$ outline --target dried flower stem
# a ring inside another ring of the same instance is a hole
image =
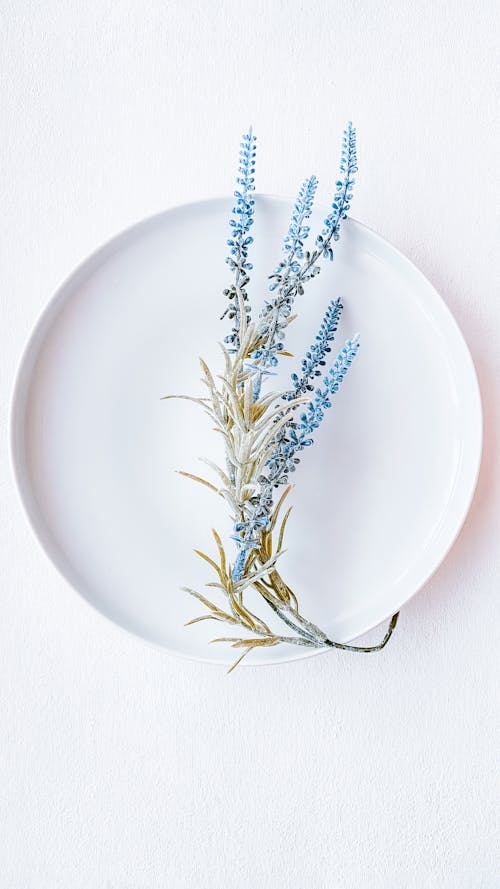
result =
[[[208,610],[187,624],[213,619],[239,629],[241,635],[219,637],[211,641],[228,643],[241,651],[231,670],[253,649],[285,643],[313,648],[336,648],[349,651],[370,652],[383,649],[397,624],[398,614],[393,616],[383,640],[375,646],[360,646],[338,643],[300,613],[297,597],[280,574],[276,564],[283,553],[285,531],[292,507],[281,513],[291,488],[287,478],[299,462],[298,454],[309,445],[358,350],[357,336],[348,341],[316,390],[311,380],[321,374],[343,309],[339,299],[330,303],[315,341],[302,363],[300,375],[292,374],[292,387],[286,392],[261,393],[263,377],[270,375],[280,355],[284,355],[283,342],[288,325],[296,317],[290,312],[296,296],[303,293],[304,284],[321,270],[317,263],[322,258],[333,259],[332,241],[338,240],[341,221],[347,217],[356,168],[356,141],[353,126],[349,123],[344,133],[339,177],[331,211],[311,253],[303,250],[317,184],[315,176],[305,180],[298,197],[284,245],[285,258],[272,275],[270,289],[278,294],[265,304],[256,323],[252,321],[246,288],[252,266],[247,257],[253,239],[247,234],[253,222],[255,141],[251,128],[242,140],[228,261],[235,280],[225,292],[230,302],[227,311],[233,328],[221,346],[224,362],[223,373],[215,375],[201,358],[202,380],[208,392],[204,397],[165,396],[186,398],[201,407],[225,443],[225,470],[210,461],[204,461],[216,476],[215,483],[189,471],[180,473],[224,499],[229,508],[238,552],[232,565],[217,531],[212,530],[217,550],[215,559],[198,549],[194,552],[215,571],[215,579],[205,585],[222,596],[222,606],[193,589],[184,588]],[[251,611],[246,602],[249,590],[256,590],[287,630],[282,634],[274,632],[265,620]],[[274,492],[282,484],[284,491],[275,503]]]

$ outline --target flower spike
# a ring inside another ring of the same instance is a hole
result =
[[[254,181],[256,148],[256,139],[251,128],[243,135],[240,145],[238,175],[236,181],[237,187],[233,194],[236,200],[230,221],[231,236],[227,241],[230,251],[226,261],[234,275],[234,282],[224,290],[224,295],[231,301],[221,317],[227,315],[233,322],[232,332],[224,339],[230,350],[237,349],[239,345],[240,307],[238,291],[241,295],[245,308],[247,322],[251,316],[246,287],[250,280],[249,275],[253,265],[248,261],[248,250],[254,239],[248,233],[253,223],[254,203],[252,193],[255,189]]]
[[[344,130],[338,179],[330,213],[325,220],[323,229],[316,239],[315,249],[311,252],[303,250],[304,241],[309,232],[309,226],[304,226],[304,220],[310,217],[317,184],[316,177],[311,177],[305,181],[298,196],[288,234],[285,239],[285,249],[286,257],[275,270],[271,277],[270,289],[274,296],[266,302],[259,319],[257,348],[252,356],[260,366],[275,366],[278,362],[278,355],[283,349],[287,326],[292,318],[292,309],[296,296],[304,294],[304,284],[320,272],[319,260],[323,258],[333,260],[334,256],[331,241],[339,239],[341,222],[346,219],[353,193],[354,175],[357,170],[356,139],[356,129],[349,122]],[[260,380],[254,387],[257,398],[260,392]]]
[[[354,175],[357,171],[356,132],[351,122],[347,123],[343,136],[340,165],[340,176],[336,183],[336,190],[332,205],[332,210],[324,222],[324,229],[317,238],[316,244],[326,258],[333,260],[334,256],[330,243],[332,238],[336,241],[340,238],[340,223],[346,219],[353,193],[353,189],[355,182]]]
[[[315,389],[312,382],[313,378],[321,375],[321,369],[326,363],[325,355],[331,351],[330,344],[334,339],[343,307],[341,301],[339,299],[330,302],[325,314],[320,328],[316,337],[316,341],[310,348],[301,364],[301,375],[293,373],[291,377],[293,389],[282,396],[288,401]]]

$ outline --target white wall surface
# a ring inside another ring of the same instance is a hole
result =
[[[222,669],[174,659],[131,638],[98,616],[64,584],[35,542],[18,505],[8,464],[6,434],[2,435],[0,678],[0,889],[243,889],[493,889],[500,885],[495,839],[499,583],[498,379],[499,375],[498,214],[498,16],[494,3],[379,0],[222,0],[130,0],[101,2],[4,0],[2,4],[1,405],[4,425],[15,366],[29,330],[59,282],[78,261],[121,228],[173,204],[230,191],[240,131],[251,121],[259,136],[258,190],[289,195],[303,175],[314,169],[324,184],[332,175],[344,120],[352,117],[359,131],[360,172],[353,214],[400,247],[434,283],[459,321],[476,363],[486,415],[484,456],[477,494],[464,530],[442,568],[403,612],[394,640],[382,654],[368,657],[334,653],[282,667],[241,669],[228,678]]]

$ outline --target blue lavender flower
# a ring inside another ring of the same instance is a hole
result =
[[[308,403],[298,422],[292,420],[280,430],[276,437],[274,451],[267,462],[265,474],[261,475],[258,480],[260,487],[259,494],[250,500],[247,508],[244,522],[240,522],[236,525],[234,538],[238,547],[238,553],[232,573],[233,580],[238,581],[243,573],[247,556],[251,549],[259,545],[261,530],[269,524],[269,517],[273,507],[273,489],[288,482],[290,473],[295,471],[300,459],[297,454],[314,443],[313,434],[319,427],[324,419],[325,411],[331,407],[333,397],[337,392],[351,365],[359,348],[359,341],[356,335],[352,340],[348,339],[333,365],[323,379],[323,387],[316,390],[314,399]]]
[[[309,402],[305,412],[301,415],[300,420],[296,427],[297,443],[293,445],[293,453],[313,443],[308,437],[319,427],[324,417],[325,410],[331,407],[331,398],[338,390],[359,349],[359,340],[356,335],[352,340],[348,340],[327,375],[323,377],[323,387],[316,390],[314,401]]]
[[[285,334],[296,295],[303,295],[305,283],[320,272],[318,261],[323,257],[333,260],[332,240],[338,240],[341,223],[348,216],[356,169],[356,133],[349,122],[343,136],[339,177],[330,213],[312,251],[303,250],[310,228],[306,223],[311,215],[317,186],[317,177],[311,176],[302,183],[283,245],[284,257],[270,277],[272,298],[266,300],[259,318],[257,347],[244,368],[253,374],[253,399],[258,401],[263,377],[272,374],[284,345]],[[258,493],[244,504],[242,520],[235,524],[233,537],[239,549],[232,572],[234,582],[242,578],[248,553],[260,544],[262,530],[268,526],[273,507],[273,491],[277,486],[287,484],[289,476],[300,462],[299,453],[314,443],[313,434],[319,427],[357,352],[359,345],[357,337],[348,341],[298,420],[292,411],[288,422],[280,426],[275,438],[273,451],[258,482]],[[241,179],[242,190],[235,193],[238,201],[234,211],[240,218],[233,222],[233,238],[228,243],[232,249],[228,262],[235,273],[235,285],[225,292],[234,302],[228,312],[234,323],[233,331],[226,339],[233,349],[238,348],[239,307],[235,299],[238,286],[247,302],[245,290],[251,265],[247,261],[248,247],[252,240],[247,233],[252,221],[253,201],[248,195],[253,189],[253,179],[255,150],[251,130],[242,144]],[[329,304],[314,343],[302,361],[300,375],[292,374],[292,389],[282,396],[289,401],[313,389],[313,379],[320,376],[337,329],[342,307],[339,299]]]
[[[284,399],[291,400],[309,391],[313,391],[313,378],[321,375],[321,368],[326,365],[325,355],[331,351],[330,344],[334,339],[343,306],[340,299],[330,302],[324,316],[314,344],[310,348],[302,362],[300,376],[294,372],[291,376],[293,389],[283,395]]]
[[[238,581],[243,574],[246,558],[249,552],[260,545],[261,531],[270,524],[270,515],[273,505],[273,491],[272,486],[268,484],[264,476],[259,479],[261,485],[259,493],[250,499],[248,503],[246,520],[235,524],[232,538],[237,543],[238,553],[232,572],[233,581]]]
[[[356,136],[356,130],[349,121],[343,135],[340,166],[341,175],[336,183],[336,189],[330,214],[324,221],[324,228],[316,240],[316,246],[326,258],[333,260],[334,256],[333,251],[330,245],[332,239],[338,241],[341,222],[346,219],[353,193],[353,187],[355,183],[354,175],[357,171]]]
[[[268,462],[271,468],[267,478],[274,486],[287,483],[289,473],[294,471],[299,459],[296,454],[314,443],[312,435],[322,422],[326,410],[331,407],[331,399],[338,390],[359,349],[359,341],[357,335],[352,340],[348,340],[327,375],[323,377],[323,388],[316,389],[314,400],[308,403],[298,422],[293,419],[286,425],[281,428],[276,438],[276,447]]]
[[[251,550],[259,547],[260,543],[260,535],[262,530],[269,525],[270,521],[268,514],[259,514],[255,509],[247,521],[237,523],[234,527],[236,533],[231,537],[237,543],[238,553],[232,572],[232,579],[236,581],[240,580],[244,570],[247,555]],[[272,509],[272,503],[268,511]]]
[[[357,170],[356,141],[356,132],[350,121],[344,130],[341,153],[339,177],[337,181],[331,212],[325,220],[323,230],[316,240],[316,247],[312,252],[303,251],[304,241],[309,232],[309,227],[302,224],[310,216],[317,185],[316,177],[312,177],[303,184],[296,203],[289,231],[285,239],[286,261],[282,261],[271,276],[270,291],[277,291],[277,295],[266,302],[261,313],[258,331],[260,344],[253,356],[259,366],[276,365],[279,352],[283,350],[286,331],[295,298],[304,293],[304,284],[320,272],[319,260],[324,257],[333,261],[334,255],[331,242],[339,239],[341,223],[347,217],[354,184],[354,174]],[[254,387],[255,397],[259,398],[261,381],[259,376]],[[303,259],[302,265],[298,263],[297,259]]]
[[[274,367],[278,362],[277,355],[283,348],[283,341],[291,310],[296,285],[295,281],[300,270],[299,260],[304,258],[303,246],[311,228],[305,224],[311,215],[318,182],[314,174],[303,181],[296,200],[289,228],[283,242],[284,258],[270,277],[271,281],[269,288],[271,292],[278,290],[277,296],[265,302],[259,318],[258,335],[263,344],[262,348],[257,349],[253,355],[254,363],[253,367],[256,377],[254,384],[254,401],[259,397],[262,377],[267,367]]]
[[[237,350],[239,344],[240,308],[237,296],[239,290],[243,300],[248,320],[250,316],[250,309],[246,290],[252,265],[248,260],[248,251],[253,239],[248,233],[253,222],[254,206],[255,202],[253,198],[256,149],[256,139],[250,126],[247,134],[243,134],[240,146],[238,176],[236,180],[238,187],[234,193],[236,201],[230,221],[232,231],[227,243],[231,250],[226,262],[234,274],[234,283],[224,290],[224,295],[231,301],[222,316],[227,314],[233,323],[232,332],[224,339],[231,351]]]
[[[296,274],[301,268],[297,260],[304,257],[303,247],[311,228],[303,223],[310,218],[318,183],[317,177],[313,175],[304,180],[296,200],[289,228],[283,242],[283,250],[285,257],[279,264],[270,278],[272,282],[269,287],[270,291],[274,291],[281,284],[285,282],[290,273]]]

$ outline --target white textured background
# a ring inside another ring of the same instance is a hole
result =
[[[6,435],[2,435],[0,679],[0,889],[233,889],[493,889],[500,885],[495,838],[498,646],[499,548],[498,408],[499,222],[497,95],[499,22],[494,3],[357,0],[95,2],[4,0],[2,6],[1,384],[3,422],[19,352],[37,316],[62,278],[103,240],[137,219],[179,202],[230,191],[239,134],[251,121],[259,135],[259,191],[290,194],[303,175],[314,169],[325,185],[337,160],[339,138],[345,119],[352,117],[359,129],[360,175],[353,213],[407,253],[442,293],[464,331],[478,370],[485,411],[485,450],[477,496],[460,539],[432,581],[404,610],[394,640],[381,656],[332,655],[274,668],[245,668],[227,679],[223,670],[174,659],[122,633],[97,615],[67,588],[37,546],[19,509],[8,467]]]

